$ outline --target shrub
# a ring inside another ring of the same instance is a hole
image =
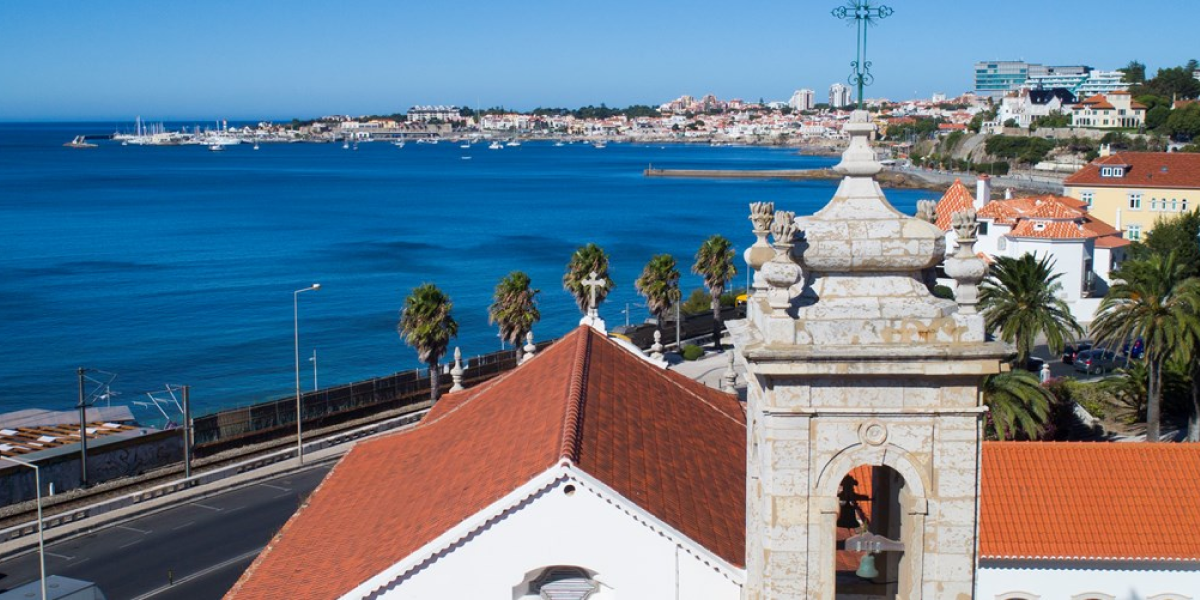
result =
[[[938,298],[950,300],[954,300],[955,298],[953,291],[950,287],[943,285],[935,285],[932,291],[934,296]]]
[[[681,306],[681,310],[684,314],[691,315],[695,315],[711,313],[712,309],[711,301],[712,302],[711,296],[705,289],[698,288],[693,290],[686,300]]]
[[[693,361],[703,356],[704,352],[703,348],[697,345],[692,344],[688,344],[684,346],[681,354],[684,360]]]

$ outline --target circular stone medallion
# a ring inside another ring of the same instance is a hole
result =
[[[868,445],[875,446],[879,446],[885,442],[888,434],[886,426],[876,421],[871,421],[861,425],[859,431],[859,435],[862,442]]]

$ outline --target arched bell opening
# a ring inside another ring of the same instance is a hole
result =
[[[911,530],[911,524],[904,523],[911,500],[902,475],[890,466],[860,465],[850,470],[840,481],[838,493],[838,509],[835,518],[836,555],[835,560],[835,598],[842,600],[898,600],[906,597],[900,590],[910,589],[909,562],[906,557],[906,530]]]

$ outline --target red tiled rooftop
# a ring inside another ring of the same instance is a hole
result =
[[[643,361],[587,327],[580,327],[521,367],[486,384],[442,398],[417,428],[360,444],[346,456],[225,597],[238,600],[276,598],[285,591],[292,600],[336,598],[383,571],[565,459],[729,563],[739,566],[744,563],[745,491],[745,415],[735,398]]]
[[[960,179],[956,179],[936,205],[936,217],[935,226],[944,231],[949,231],[951,227],[952,217],[954,213],[972,208],[975,200],[969,189],[962,183]]]
[[[1064,186],[1163,188],[1180,189],[1200,189],[1200,154],[1177,152],[1167,153],[1145,152],[1121,152],[1101,158],[1087,165],[1064,181]],[[1122,165],[1127,167],[1123,177],[1102,177],[1100,169],[1104,166]]]
[[[1200,560],[1200,502],[1200,444],[994,442],[984,444],[981,494],[980,557],[996,559],[1038,558],[1092,560],[1136,559],[1141,560]]]

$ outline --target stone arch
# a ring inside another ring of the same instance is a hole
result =
[[[908,493],[915,499],[925,500],[928,496],[927,491],[931,487],[924,469],[919,468],[909,452],[897,446],[886,443],[880,446],[871,446],[864,444],[856,444],[843,449],[827,462],[823,467],[814,488],[814,495],[821,497],[835,497],[843,476],[859,465],[888,466],[901,475],[910,488]]]

